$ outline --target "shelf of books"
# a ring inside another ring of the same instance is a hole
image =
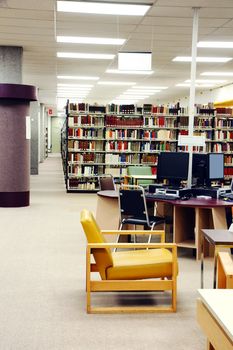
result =
[[[155,106],[147,104],[140,108],[133,105],[121,105],[93,106],[82,103],[67,103],[67,119],[62,132],[62,153],[67,190],[69,192],[94,192],[99,190],[99,175],[110,174],[116,178],[120,179],[127,174],[127,166],[132,165],[139,166],[148,165],[152,166],[152,172],[156,174],[156,169],[158,154],[162,151],[187,151],[184,147],[178,147],[178,136],[188,134],[188,108],[181,108],[178,104],[174,106]],[[228,108],[214,109],[212,104],[205,107],[201,106],[196,106],[196,115],[194,119],[194,135],[206,135],[206,147],[194,147],[193,152],[223,152],[225,156],[225,174],[226,178],[233,176],[233,110]]]

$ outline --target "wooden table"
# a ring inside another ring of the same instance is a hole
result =
[[[207,337],[207,350],[233,350],[233,290],[229,289],[203,289],[198,291],[200,296],[197,302],[197,320],[203,331]]]
[[[164,202],[164,205],[173,205],[173,241],[180,247],[188,248],[196,250],[196,258],[201,259],[201,241],[202,229],[214,228],[215,229],[227,229],[226,213],[225,209],[233,206],[233,202],[227,202],[215,199],[192,198],[188,200],[156,200],[160,202]],[[209,253],[209,246],[205,245],[205,252],[207,256]],[[148,201],[155,200],[153,199],[148,199]]]
[[[173,206],[173,242],[179,246],[196,250],[196,258],[201,259],[201,230],[210,228],[219,229],[227,229],[227,225],[225,208],[233,206],[233,202],[229,202],[213,199],[206,199],[194,198],[187,200],[160,200],[151,198],[147,198],[147,203],[156,202],[164,203],[164,206]],[[96,194],[98,195],[96,219],[102,229],[118,229],[119,221],[118,191],[100,191]],[[205,248],[206,256],[209,252],[209,248],[207,244]]]
[[[233,233],[228,230],[218,229],[204,229],[202,230],[201,249],[201,288],[205,287],[204,286],[204,240],[208,241],[210,244],[214,246],[214,271],[213,286],[214,290],[216,287],[216,283],[217,261],[217,255],[220,248],[233,248]],[[232,314],[232,318],[233,320],[233,316]]]

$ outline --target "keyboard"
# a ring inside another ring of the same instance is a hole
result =
[[[229,193],[227,194],[223,195],[225,194],[221,195],[221,199],[226,200],[233,201],[233,193]]]
[[[158,193],[147,193],[146,196],[146,198],[151,199],[149,198],[154,199],[169,200],[176,200],[180,199],[179,197],[175,195],[171,195]]]

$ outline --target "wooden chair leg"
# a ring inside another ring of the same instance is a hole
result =
[[[207,350],[215,350],[215,349],[211,343],[210,344],[209,340],[207,340]]]
[[[87,247],[86,262],[86,309],[87,313],[91,313],[91,296],[90,283],[91,265],[91,256],[90,251]]]

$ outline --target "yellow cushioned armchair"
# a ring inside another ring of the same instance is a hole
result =
[[[150,233],[161,236],[161,243],[106,243],[104,234],[119,234],[124,235],[134,234],[134,231],[101,231],[91,212],[84,209],[81,213],[81,222],[87,239],[86,268],[87,313],[138,312],[176,312],[177,267],[177,248],[175,244],[164,243],[164,230],[150,231]],[[168,291],[171,290],[171,305],[167,306],[137,306],[132,307],[128,306],[118,307],[92,307],[91,302],[91,292],[144,291]],[[98,272],[102,280],[91,280],[92,272]],[[145,234],[146,231],[141,231],[137,230],[137,234]],[[119,248],[117,252],[111,252],[114,247]],[[91,263],[91,255],[93,255],[95,263]],[[141,248],[134,250],[132,248]]]

